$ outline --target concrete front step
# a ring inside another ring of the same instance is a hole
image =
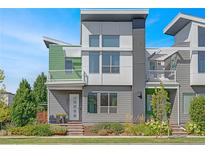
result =
[[[172,133],[173,136],[186,136],[187,134],[182,126],[178,125],[171,125]]]
[[[68,135],[75,136],[79,136],[84,135],[84,125],[83,127],[82,123],[78,122],[69,122],[67,128],[68,126]]]

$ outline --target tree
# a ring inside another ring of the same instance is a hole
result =
[[[14,102],[12,106],[11,113],[11,119],[13,123],[17,126],[23,126],[27,124],[31,121],[36,118],[37,106],[37,105],[33,98],[31,88],[27,80],[23,79],[20,83],[19,87],[17,90],[16,94],[14,98]]]
[[[164,88],[163,84],[161,83],[160,82],[160,87],[159,89],[155,89],[155,93],[152,95],[152,99],[151,103],[153,114],[154,120],[159,121],[161,122],[165,120],[169,120],[169,118],[171,110],[171,103],[169,101],[168,93]]]
[[[6,122],[10,121],[10,109],[5,103],[1,102],[0,103],[0,130],[2,128],[2,124],[4,124]]]
[[[5,101],[6,103],[4,92],[5,94],[5,84],[4,86],[3,82],[5,78],[5,76],[3,70],[0,69],[0,85],[1,83],[0,88],[0,129],[2,128],[2,124],[10,120],[10,108],[6,105]]]
[[[35,100],[38,105],[38,107],[42,108],[47,109],[46,102],[47,104],[47,88],[45,84],[47,79],[48,78],[44,75],[43,71],[36,79],[35,83],[34,81],[33,91],[33,95]],[[41,105],[43,104],[44,106]]]

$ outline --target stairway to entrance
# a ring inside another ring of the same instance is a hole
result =
[[[84,127],[82,123],[80,122],[68,122],[68,135],[73,136],[80,136],[84,135]]]
[[[178,125],[171,125],[172,133],[173,136],[187,136],[187,134],[185,130],[182,126]]]

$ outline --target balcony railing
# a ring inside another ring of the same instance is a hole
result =
[[[81,70],[83,69],[74,69],[72,70],[50,70],[48,73],[48,81],[51,81],[49,82],[54,81],[82,81],[86,83],[87,83],[88,78],[87,74],[83,71]]]
[[[176,70],[148,70],[147,73],[147,80],[151,82],[155,82],[166,81],[164,82],[168,81],[167,82],[171,81],[173,81],[171,82],[176,81]]]

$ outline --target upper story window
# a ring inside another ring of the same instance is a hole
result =
[[[198,72],[201,73],[205,73],[205,51],[198,51]]]
[[[205,47],[205,28],[201,27],[198,27],[198,46],[201,47]]]
[[[72,59],[68,58],[65,58],[65,70],[69,72],[72,72],[73,68],[73,64]]]
[[[102,47],[119,47],[119,35],[103,35],[102,38]]]
[[[102,73],[119,73],[120,67],[119,69],[120,59],[120,53],[118,52],[103,52],[102,57]]]
[[[99,54],[100,56],[99,52],[89,52],[89,73],[99,73]]]
[[[99,47],[99,35],[89,35],[89,47]]]

